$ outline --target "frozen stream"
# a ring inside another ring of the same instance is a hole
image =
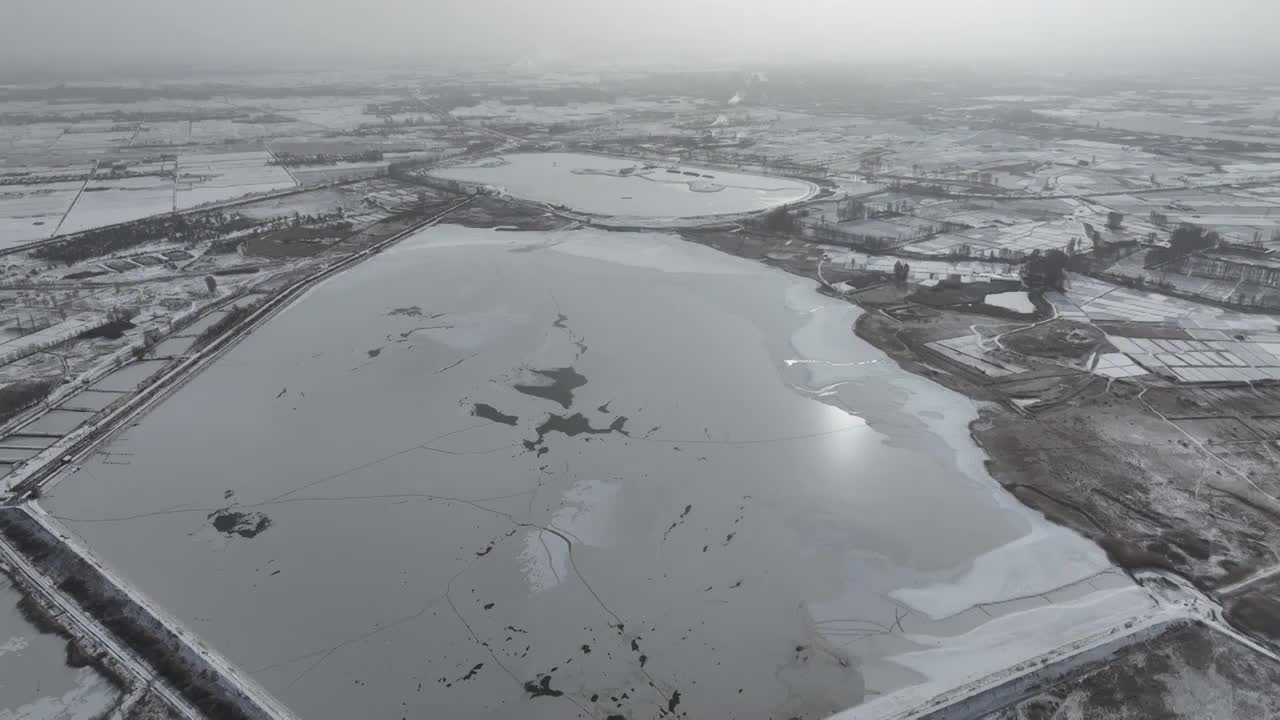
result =
[[[1114,571],[1098,548],[1025,509],[991,482],[966,427],[977,413],[970,400],[901,370],[850,331],[859,309],[814,293],[812,282],[659,234],[498,232],[445,226],[433,228],[316,288],[65,477],[42,502],[119,571],[306,718],[411,717],[546,719],[567,717],[816,718],[868,701],[887,708],[1000,668],[1150,606],[1147,596]]]
[[[575,153],[518,153],[486,159],[475,164],[431,171],[433,175],[444,178],[499,187],[518,197],[564,206],[580,212],[598,215],[643,219],[668,219],[743,213],[761,210],[808,198],[815,189],[810,183],[794,179],[736,173],[698,167],[654,165],[637,160]]]

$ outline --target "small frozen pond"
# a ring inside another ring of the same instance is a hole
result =
[[[1030,314],[1035,313],[1035,307],[1025,291],[1014,291],[986,295],[984,300],[986,304],[1010,310],[1017,313]]]
[[[576,211],[597,215],[652,219],[672,219],[753,212],[805,199],[816,190],[812,184],[794,179],[735,173],[703,168],[654,164],[638,160],[572,153],[526,153],[492,157],[474,164],[433,171],[434,175],[442,178],[499,187],[514,196],[567,207]]]

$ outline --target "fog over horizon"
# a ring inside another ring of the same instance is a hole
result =
[[[983,66],[1010,70],[1099,70],[1148,71],[1226,68],[1266,72],[1280,55],[1270,35],[1280,24],[1280,4],[1250,0],[1059,0],[900,0],[894,3],[829,0],[789,3],[772,0],[529,0],[472,0],[468,2],[376,0],[354,3],[323,0],[227,0],[199,3],[168,0],[3,0],[0,55],[6,76],[76,71],[108,77],[144,69],[161,75],[166,69],[278,67],[282,69],[335,68],[395,64],[452,69],[474,65],[497,67],[513,64],[551,70],[714,63],[861,62],[917,62]]]

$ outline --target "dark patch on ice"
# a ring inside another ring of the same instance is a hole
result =
[[[483,607],[484,610],[491,610],[495,605],[495,603],[491,602],[486,604]]]
[[[468,681],[473,678],[477,673],[480,670],[484,667],[484,663],[477,663],[463,676],[454,682]]]
[[[550,687],[551,676],[545,675],[540,678],[539,682],[535,684],[533,681],[529,681],[524,684],[524,689],[531,694],[532,697],[541,697],[545,696],[552,697],[559,697],[563,695],[563,692]]]
[[[224,499],[229,499],[234,496],[234,491],[230,489],[224,491]]]
[[[691,511],[693,506],[690,504],[684,508],[683,512],[679,515],[678,519],[671,524],[664,533],[663,540],[665,542],[672,531],[677,527],[682,524]]]
[[[674,713],[679,704],[681,699],[681,695],[680,691],[676,690],[672,694],[668,702],[668,712]]]
[[[639,659],[639,665],[643,668],[646,664],[648,659],[646,654],[640,654]]]
[[[382,347],[371,349],[367,351],[368,358],[375,358],[379,356],[382,351]]]
[[[566,323],[568,319],[566,315],[562,314],[558,314],[556,319],[553,323],[553,327],[567,329]]]
[[[579,373],[572,367],[563,367],[546,370],[532,370],[533,373],[543,376],[551,381],[551,385],[540,385],[514,384],[514,389],[524,394],[549,400],[558,404],[567,410],[573,403],[573,391],[587,383],[587,378]]]
[[[585,654],[591,654],[592,650],[591,646],[587,644],[583,644],[581,647],[581,651]]]
[[[516,627],[512,625],[508,625],[505,629],[509,631],[518,633],[523,634],[527,634],[526,630]]]
[[[277,394],[276,399],[278,399],[284,396],[287,392],[287,386],[286,386]]]
[[[395,316],[420,317],[424,315],[422,308],[418,305],[404,307],[394,308],[386,313],[386,316]]]
[[[640,650],[638,643],[638,638],[633,638],[630,645],[633,652],[639,652]]]
[[[454,327],[448,324],[444,324],[440,325],[422,326],[415,327],[405,332],[399,333],[400,341],[402,342],[408,339],[413,333],[426,330],[447,329],[451,329]]]
[[[518,416],[505,414],[492,406],[484,403],[474,403],[471,415],[498,423],[514,426],[518,423]]]
[[[229,535],[235,534],[245,538],[254,538],[269,528],[272,522],[270,518],[264,514],[256,511],[246,512],[234,511],[229,508],[212,512],[206,517],[211,521],[214,528],[220,532]]]
[[[597,411],[604,414],[609,414],[609,407],[612,401],[609,401],[597,407]]]
[[[630,437],[625,429],[625,425],[628,420],[626,416],[618,416],[608,427],[600,428],[592,427],[589,421],[579,412],[569,416],[564,416],[552,414],[541,424],[535,429],[537,434],[536,440],[526,440],[522,442],[526,449],[532,451],[536,450],[539,456],[548,450],[544,445],[546,435],[554,432],[558,432],[570,437],[575,437],[582,434],[597,435],[616,433]]]
[[[729,586],[731,590],[732,589],[736,589],[742,586],[743,580],[740,580]]]
[[[727,546],[731,543],[735,536],[737,532],[731,532],[727,534],[724,544],[722,545]]]

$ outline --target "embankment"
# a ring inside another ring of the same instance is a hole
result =
[[[180,695],[207,717],[230,720],[279,720],[292,717],[278,702],[234,672],[227,663],[199,644],[109,575],[103,567],[23,506],[0,506],[0,535],[25,557],[59,590],[95,618],[117,638],[125,643]]]

